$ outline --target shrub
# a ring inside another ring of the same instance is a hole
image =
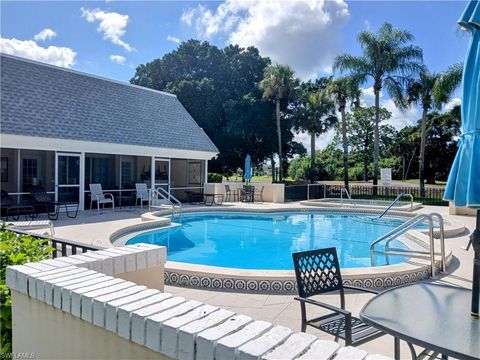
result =
[[[2,227],[1,231],[0,252],[0,315],[1,327],[0,348],[1,354],[12,353],[12,335],[11,312],[11,298],[10,291],[7,287],[5,282],[7,266],[24,264],[28,262],[34,262],[49,258],[53,248],[50,247],[47,240],[36,239],[29,235],[19,235]]]
[[[222,174],[214,173],[208,173],[208,182],[211,183],[222,183],[223,177],[223,175]]]

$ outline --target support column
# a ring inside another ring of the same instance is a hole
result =
[[[154,189],[155,181],[155,158],[153,155],[151,158],[151,189]]]
[[[208,183],[208,160],[205,160],[205,179],[204,183]]]
[[[79,210],[83,211],[85,207],[85,174],[85,152],[81,152],[80,155],[80,168],[79,170],[80,176],[79,183],[80,181],[79,188]]]

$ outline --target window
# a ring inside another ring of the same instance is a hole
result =
[[[130,161],[122,160],[121,165],[121,180],[122,188],[133,188],[133,163]]]
[[[22,170],[23,176],[22,191],[28,191],[32,185],[39,185],[38,180],[38,159],[34,158],[23,158],[23,165]]]

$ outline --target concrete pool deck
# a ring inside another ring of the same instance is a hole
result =
[[[286,325],[297,331],[300,329],[300,312],[298,304],[291,295],[271,295],[196,289],[173,286],[166,286],[165,291],[190,299],[204,302],[211,305],[218,305],[253,317],[258,320],[266,320],[278,325]],[[139,216],[147,210],[123,208],[114,213],[106,208],[99,216],[94,212],[87,211],[80,213],[77,219],[69,219],[62,215],[59,220],[55,222],[56,236],[64,238],[101,246],[112,246],[109,240],[110,234],[121,227],[141,223]],[[475,227],[475,217],[448,215],[448,207],[425,206],[415,212],[424,213],[438,212],[447,220],[452,220],[465,225],[466,229],[464,233],[445,240],[452,250],[453,258],[446,274],[439,274],[435,281],[464,287],[471,288],[473,251],[465,252],[460,246],[466,246],[469,240],[468,236]],[[385,336],[359,347],[373,353],[380,353],[391,357],[393,353],[393,337]],[[354,315],[358,313],[372,295],[357,293],[346,293],[346,306]],[[277,204],[225,204],[217,210],[227,207],[265,209],[274,206],[280,209],[291,209],[298,208],[299,203]],[[338,304],[338,295],[324,295],[318,297],[323,301],[333,304]],[[324,340],[333,338],[309,327],[307,332],[318,336]],[[411,358],[406,345],[402,342],[402,357]]]

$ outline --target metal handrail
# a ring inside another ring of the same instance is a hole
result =
[[[159,196],[167,202],[172,208],[172,215],[175,215],[176,213],[181,214],[182,210],[182,203],[174,196],[164,189],[160,187],[159,187],[155,189],[149,189],[149,209],[150,211],[152,207],[159,207],[157,206],[152,204],[152,200],[155,196],[157,197]]]
[[[416,225],[424,221],[428,221],[429,227],[430,264],[431,266],[432,277],[435,277],[435,255],[434,232],[433,218],[436,217],[438,220],[440,231],[441,260],[442,272],[446,271],[445,249],[444,238],[444,224],[442,216],[437,213],[433,213],[429,214],[420,214],[411,219],[384,235],[372,242],[370,246],[371,258],[371,265],[375,267],[375,254],[378,253],[384,254],[388,265],[389,261],[389,250],[390,252],[389,244],[399,236],[409,230]],[[409,257],[419,257],[424,258],[425,252],[413,251],[409,253]],[[375,250],[375,246],[385,240],[385,251]]]
[[[389,204],[382,214],[378,217],[380,219],[402,198],[403,197],[409,197],[410,199],[411,206],[411,211],[413,211],[413,201],[414,199],[412,195],[410,194],[404,193],[400,193],[396,198],[391,204]]]
[[[346,195],[349,200],[351,200],[351,196],[346,187],[342,187],[340,193],[341,203],[341,207],[343,207],[343,193],[345,192]],[[355,206],[355,203],[352,204]]]

